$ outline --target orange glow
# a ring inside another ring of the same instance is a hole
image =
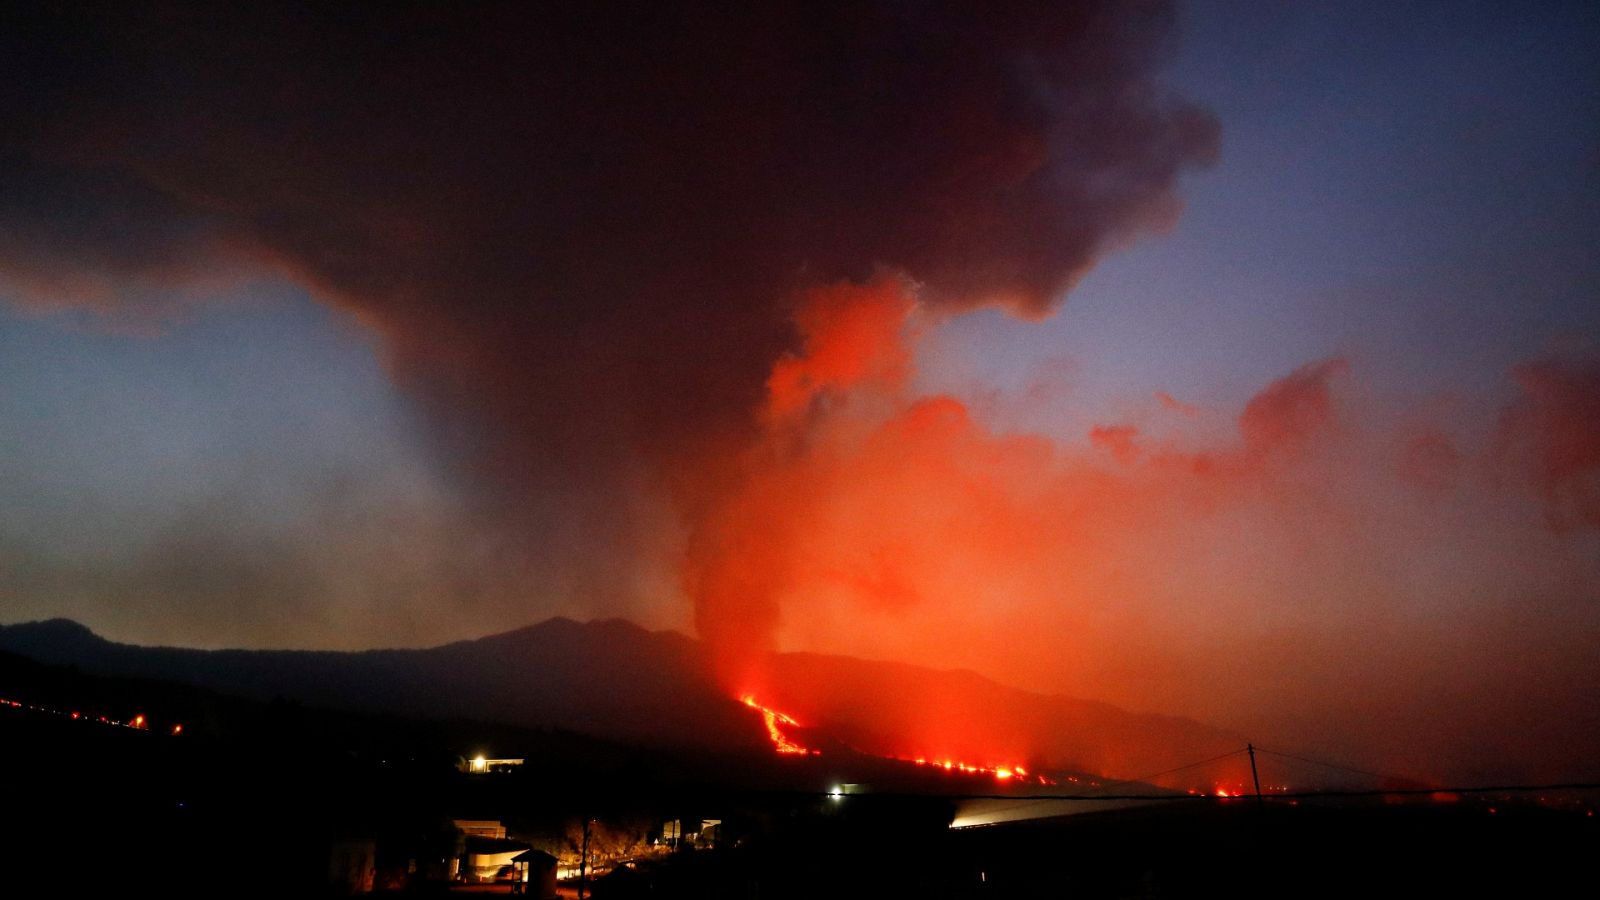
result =
[[[1385,641],[1385,659],[1361,653],[1366,620],[1458,591],[1432,578],[1454,555],[1452,530],[1434,527],[1434,504],[1468,493],[1471,456],[1431,430],[1418,442],[1366,409],[1345,385],[1351,367],[1341,358],[1314,361],[1262,387],[1242,408],[1200,410],[1164,393],[1072,423],[1077,432],[1019,430],[1015,410],[1061,402],[1073,373],[1042,369],[1024,397],[991,398],[981,378],[954,394],[936,390],[968,381],[938,362],[949,300],[889,278],[817,287],[797,296],[790,349],[770,364],[761,414],[713,479],[720,489],[693,509],[679,575],[723,684],[733,696],[755,684],[808,722],[824,722],[856,750],[888,756],[969,773],[1022,758],[1052,761],[1117,779],[1232,750],[1229,738],[1189,722],[1227,722],[1240,703],[1344,709],[1334,687],[1356,676],[1339,670],[1349,659],[1362,659],[1361,680],[1395,692],[1386,699],[1425,720],[1427,698],[1389,670],[1413,664],[1408,639]],[[1560,428],[1551,446],[1590,448],[1588,419],[1565,412],[1587,407],[1589,375],[1527,374],[1527,437],[1537,458],[1546,420]],[[1027,691],[1001,702],[976,680],[818,666],[773,654],[780,649],[904,662],[945,671],[967,671]],[[1409,745],[1359,720],[1338,731],[1349,744],[1322,750],[1408,773],[1428,752],[1403,760],[1375,758],[1355,748]],[[1452,629],[1451,655],[1467,659],[1481,641],[1509,685],[1526,667],[1486,629]],[[1337,642],[1315,657],[1275,653],[1262,623],[1280,621],[1304,638]],[[1087,687],[1098,702],[1174,715],[1125,728],[1116,711],[1066,702]],[[1329,523],[1373,518],[1378,554],[1347,544]],[[1213,794],[1215,770],[1165,777],[1163,786]],[[1478,501],[1523,523],[1522,500],[1496,488]],[[1316,613],[1280,619],[1287,584],[1316,601]],[[1243,673],[1239,660],[1282,669],[1284,689]],[[1292,730],[1279,737],[1281,745],[1318,746]],[[1473,713],[1475,724],[1492,725],[1500,706]],[[1569,486],[1569,468],[1556,468],[1544,481]],[[1434,428],[1430,412],[1404,428]]]
[[[1014,765],[1006,766],[984,766],[953,760],[935,761],[931,763],[934,767],[954,772],[958,771],[965,774],[983,774],[992,775],[998,780],[1007,780],[1028,776],[1027,772],[1023,767]],[[909,760],[917,765],[929,765],[927,758],[920,756]],[[1043,776],[1035,776],[1039,784],[1054,784],[1054,781]],[[894,759],[902,759],[897,755]]]
[[[802,755],[820,755],[821,751],[805,747],[785,734],[781,726],[802,727],[794,718],[784,713],[761,704],[751,695],[747,694],[740,697],[741,702],[761,714],[770,739],[776,751],[783,754]],[[984,766],[948,759],[932,764],[948,771],[977,775],[992,775],[998,780],[1009,780],[1027,774],[1021,766]],[[916,757],[912,762],[917,765],[928,765],[927,757]],[[1036,776],[1039,784],[1053,784],[1054,782],[1042,776]],[[901,756],[885,756],[893,759],[902,760]]]
[[[1127,653],[1104,659],[1087,626],[1102,619],[1080,610],[1108,589],[1103,573],[1090,573],[1072,561],[1144,552],[1146,527],[1166,522],[1168,490],[1183,490],[1186,503],[1207,505],[1272,448],[1276,409],[1292,419],[1321,422],[1324,366],[1301,379],[1309,386],[1249,416],[1250,453],[1242,445],[1194,457],[1225,475],[1191,475],[1188,456],[1147,441],[1141,451],[1132,428],[1106,423],[1101,434],[1126,436],[1126,460],[1109,467],[1100,450],[1082,453],[1044,436],[994,431],[956,395],[919,393],[912,377],[919,339],[938,316],[923,308],[913,287],[891,279],[818,288],[805,295],[795,318],[801,346],[772,364],[758,440],[732,464],[728,489],[694,523],[680,576],[694,602],[696,631],[712,647],[720,677],[736,698],[759,680],[782,687],[782,703],[809,721],[829,721],[860,751],[1015,781],[1018,758],[1068,760],[1088,771],[1125,774],[1169,768],[1173,760],[1216,755],[1214,745],[1177,724],[1137,743],[1094,720],[1058,728],[1064,708],[1023,698],[999,707],[976,681],[895,676],[891,684],[866,687],[845,671],[806,667],[771,655],[780,644],[977,670],[995,680],[1031,686],[1063,679],[1076,683],[1122,683],[1097,666],[1125,667]],[[991,627],[996,618],[1036,623],[1025,635]],[[1113,570],[1151,571],[1119,559]],[[1119,697],[1148,708],[1147,697]],[[1300,417],[1301,393],[1312,410]]]
[[[820,751],[807,748],[787,737],[778,726],[782,724],[800,726],[793,718],[785,714],[761,705],[749,694],[740,699],[746,705],[760,712],[771,740],[777,752],[784,754],[809,755],[820,755]]]

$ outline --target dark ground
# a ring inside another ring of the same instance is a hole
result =
[[[164,683],[99,678],[0,657],[0,696],[25,699],[81,718],[8,705],[0,709],[0,897],[81,896],[149,891],[163,897],[301,897],[325,894],[331,843],[352,838],[376,840],[380,879],[415,894],[443,894],[447,886],[424,879],[429,862],[452,855],[449,818],[494,818],[527,830],[584,812],[597,817],[721,818],[725,834],[720,844],[597,881],[596,898],[1031,897],[1578,895],[1600,894],[1600,828],[1591,797],[1418,799],[1303,802],[1197,801],[955,831],[948,828],[955,806],[949,798],[862,794],[835,799],[794,790],[806,769],[793,769],[785,790],[756,790],[767,762],[687,758],[558,733],[505,730],[492,726],[327,713],[288,702],[246,702]],[[487,734],[501,747],[528,748],[529,765],[512,776],[466,776],[455,770],[452,749]],[[98,722],[100,714],[129,716],[136,701],[153,726],[145,731]]]

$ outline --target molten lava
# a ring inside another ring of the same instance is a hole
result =
[[[1030,777],[1028,771],[1020,765],[998,766],[982,766],[948,759],[931,761],[923,756],[908,760],[920,766],[930,765],[948,771],[969,774],[981,774],[992,775],[998,780],[1004,781],[1016,779],[1020,782]],[[1030,776],[1040,784],[1049,785],[1056,784],[1054,780],[1041,775]]]
[[[788,738],[778,726],[782,724],[799,727],[799,723],[790,716],[759,704],[753,696],[747,695],[740,698],[744,704],[760,712],[771,740],[777,752],[785,754],[820,755],[820,751],[807,748]]]
[[[896,756],[884,756],[893,759],[970,775],[991,775],[1001,781],[1015,780],[1019,783],[1031,779],[1042,785],[1054,785],[1055,781],[1042,775],[1030,775],[1026,769],[1019,765],[984,766],[948,759],[931,761],[925,757],[912,758]],[[769,737],[777,752],[784,754],[807,755],[820,755],[821,751],[808,748],[794,741],[783,732],[781,725],[801,727],[795,719],[786,714],[760,704],[752,695],[744,695],[739,698],[745,705],[757,711],[762,715]]]

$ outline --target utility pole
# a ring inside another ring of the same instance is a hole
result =
[[[1256,798],[1259,806],[1263,802],[1256,762],[1255,753],[1252,743],[1247,743],[1247,751],[1249,756]]]
[[[580,868],[580,877],[578,889],[578,900],[584,900],[586,884],[588,863],[591,819],[586,815],[583,822],[583,829]]]

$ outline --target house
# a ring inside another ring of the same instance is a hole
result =
[[[513,857],[531,849],[531,844],[508,839],[504,824],[497,820],[478,820],[456,819],[451,822],[463,836],[455,879],[469,882],[487,882],[512,880],[514,873]]]
[[[453,819],[452,824],[464,835],[470,837],[503,838],[507,837],[504,825],[499,820],[479,820]]]
[[[515,858],[532,849],[529,844],[501,837],[496,838],[469,835],[465,838],[460,871],[461,880],[471,882],[511,881],[516,875]]]
[[[525,758],[506,758],[492,759],[479,755],[474,757],[461,759],[458,765],[460,771],[470,774],[508,774],[525,764]]]
[[[523,893],[538,900],[554,900],[557,896],[557,857],[537,849],[531,849],[513,857],[513,884],[512,891]]]

